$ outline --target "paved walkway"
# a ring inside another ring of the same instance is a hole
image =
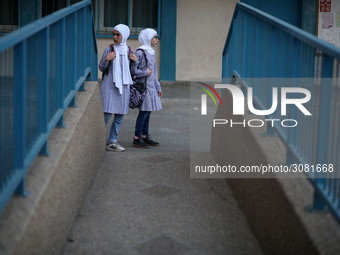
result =
[[[189,147],[189,115],[190,111],[188,86],[170,85],[163,87],[163,111],[151,113],[151,133],[154,139],[160,142],[161,146],[157,148],[141,149],[131,147],[135,121],[137,114],[137,110],[133,110],[126,116],[121,129],[119,141],[126,149],[124,153],[107,152],[91,188],[77,217],[73,232],[70,236],[62,255],[111,255],[115,254],[132,255],[178,255],[252,254],[262,254],[259,245],[249,229],[245,219],[230,191],[228,185],[224,179],[191,179],[189,171],[190,158]]]

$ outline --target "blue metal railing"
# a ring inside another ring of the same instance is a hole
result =
[[[306,106],[313,116],[305,116],[295,107],[288,107],[287,114],[284,118],[297,120],[298,124],[295,128],[283,128],[279,121],[275,123],[274,130],[285,144],[287,148],[287,163],[296,162],[314,169],[314,172],[309,172],[308,176],[315,189],[313,208],[322,209],[326,204],[340,222],[340,183],[339,178],[340,162],[340,140],[339,136],[340,120],[340,49],[296,27],[243,3],[237,3],[223,52],[222,79],[225,84],[238,77],[243,88],[252,87],[254,92],[253,97],[254,104],[260,109],[269,109],[272,104],[272,87],[303,87],[310,90],[312,97]],[[279,114],[274,113],[265,118],[274,119],[283,119]],[[333,167],[333,172],[325,171],[329,166]],[[280,85],[280,80],[285,82]]]
[[[38,154],[48,154],[47,147],[48,136],[56,126],[63,126],[63,117],[65,109],[69,106],[75,106],[75,98],[77,91],[84,90],[84,80],[97,80],[97,49],[91,0],[84,0],[34,22],[0,39],[0,212],[14,193],[25,194],[24,184],[25,174]]]

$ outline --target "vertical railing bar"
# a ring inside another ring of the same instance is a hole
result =
[[[235,22],[236,24],[236,19],[234,18],[232,22],[232,25],[233,35],[231,39],[232,42],[231,42],[233,46],[232,45],[231,52],[231,72],[234,72],[235,68],[234,67],[235,63],[234,59],[235,53],[236,37],[235,35],[236,27]]]
[[[86,35],[88,30],[86,26],[87,22],[86,23],[87,17],[87,13],[86,8],[87,10],[86,6],[82,8],[83,16],[83,23],[84,25],[82,31],[83,36],[83,40],[84,42],[87,41]],[[85,71],[86,67],[86,59],[88,52],[86,51],[87,49],[87,45],[89,44],[83,44],[83,60],[83,64],[82,68],[83,72],[82,76],[85,76]],[[79,90],[81,91],[85,91],[84,83],[82,83],[82,85]],[[83,77],[85,78],[87,77]]]
[[[340,113],[339,111],[339,107],[337,106],[339,102],[338,97],[338,92],[339,90],[337,85],[339,84],[339,72],[338,74],[339,66],[339,60],[334,60],[334,67],[333,74],[336,74],[333,78],[332,90],[334,90],[333,96],[333,100],[332,100],[334,107],[332,107],[333,111],[333,119],[334,119],[332,127],[333,127],[333,131],[331,135],[333,139],[338,136],[337,135],[337,131],[339,130],[339,124],[338,117]],[[335,165],[337,165],[338,151],[338,143],[333,141],[333,145],[330,151],[332,152],[331,159],[330,157],[329,162],[335,162]],[[334,172],[331,177],[332,185],[334,187],[330,187],[329,193],[334,196],[333,197],[333,204],[336,204],[336,198],[339,200],[336,196],[336,189],[335,191],[336,185],[335,179],[336,177]]]
[[[304,117],[304,121],[300,122],[302,125],[300,129],[300,132],[299,137],[301,137],[300,144],[301,142],[300,148],[301,146],[302,154],[306,156],[306,152],[308,149],[309,144],[308,143],[309,137],[307,137],[307,133],[306,131],[307,127],[306,122]],[[302,65],[305,71],[304,75],[300,78],[302,79],[306,79],[306,76],[307,72],[306,72],[308,64],[308,56],[307,52],[308,48],[308,45],[304,44],[303,51],[303,58]],[[298,114],[301,116],[302,114],[303,113]],[[311,162],[306,162],[309,163]],[[303,85],[305,85],[304,83]]]
[[[259,78],[258,67],[260,65],[256,64],[256,62],[259,58],[259,53],[258,49],[260,44],[260,37],[259,24],[260,22],[258,18],[255,18],[255,50],[254,67],[255,67],[254,74],[254,78]]]
[[[67,80],[66,77],[66,71],[67,73],[66,66],[66,20],[64,17],[61,22],[61,31],[59,31],[59,42],[60,46],[59,50],[61,54],[57,57],[62,66],[58,68],[57,82],[56,80],[57,92],[56,98],[57,104],[57,109],[62,109],[64,108],[65,88],[64,84],[65,84]],[[62,116],[58,122],[56,126],[65,128],[66,127],[64,123],[64,116]]]
[[[74,34],[75,38],[73,48],[74,46],[73,52],[75,53],[74,64],[74,70],[73,81],[73,85],[74,85],[72,89],[75,89],[75,85],[77,80],[78,72],[78,68],[77,70],[78,65],[78,61],[76,60],[79,60],[78,52],[77,48],[78,34],[78,28],[77,24],[78,18],[78,12],[77,10],[74,14]]]
[[[310,139],[310,145],[307,153],[309,160],[312,160],[313,158],[313,146],[314,142],[313,129],[314,129],[313,120],[312,118],[308,118],[307,120],[308,132],[308,137],[310,137],[313,139]],[[316,117],[315,116],[312,108],[313,106],[313,97],[315,97],[313,89],[314,89],[313,79],[309,76],[308,76],[307,80],[306,80],[309,86],[308,87],[311,92],[312,97],[310,101],[312,116]],[[311,58],[313,64],[314,62],[314,49],[311,47],[309,47],[309,56],[313,57]],[[311,63],[311,67],[309,69],[309,74],[311,74],[313,69],[313,65]]]
[[[330,112],[331,110],[331,122],[333,119],[333,124],[332,126],[330,122],[330,137],[333,138],[337,136],[337,131],[338,131],[336,123],[337,119],[337,96],[336,83],[336,78],[332,78],[331,95],[332,93],[332,105],[334,105],[334,107],[331,107]],[[328,157],[328,162],[333,162],[333,157],[336,158],[336,143],[331,143],[330,146],[330,152]],[[338,63],[339,62],[334,60],[333,67],[333,74],[336,74],[337,70]]]
[[[333,58],[332,58],[324,53],[322,61],[322,68],[321,72],[322,78],[321,89],[320,102],[319,119],[318,128],[317,159],[316,164],[327,164],[327,156],[329,148],[329,139],[327,134],[329,134],[328,126],[329,125],[325,123],[330,123],[330,115],[329,111],[331,108],[331,88],[332,84],[330,80],[332,76],[333,70]],[[313,207],[317,209],[324,209],[325,205],[317,191],[315,191],[314,196],[314,202]],[[315,183],[316,188],[324,191],[326,182],[324,178],[320,178],[318,175]]]
[[[48,129],[48,109],[49,101],[48,103],[49,95],[49,38],[49,27],[48,27],[42,31],[40,36],[40,40],[41,46],[39,54],[39,73],[40,77],[39,82],[39,103],[38,110],[39,112],[38,117],[39,125],[38,123],[39,129],[39,133],[47,133]],[[40,153],[46,155],[48,154],[47,147],[47,140]]]
[[[301,60],[300,56],[301,48],[301,43],[295,39],[293,37],[292,40],[292,44],[293,49],[292,52],[293,56],[296,56],[294,60],[293,61],[293,57],[289,58],[292,59],[292,63],[291,68],[292,66],[291,73],[292,77],[297,77],[299,73]],[[289,128],[291,129],[288,129],[286,134],[287,136],[287,143],[291,146],[295,146],[296,142],[297,134],[297,130],[295,129]],[[286,160],[288,164],[293,163],[292,160],[291,155],[287,154],[287,158]],[[291,117],[294,118],[294,116]]]
[[[100,27],[100,0],[97,0],[97,35],[99,35]]]
[[[21,74],[17,73],[14,76],[14,140],[14,169],[21,169],[24,165],[24,160],[26,152],[26,92],[27,62],[27,41],[23,41],[23,42],[14,47],[14,59],[16,60],[20,59],[20,61],[14,61],[14,68],[17,72],[21,72]]]
[[[246,57],[248,53],[247,48],[247,43],[248,27],[249,26],[245,25],[243,27],[243,47],[242,62],[241,67],[242,65],[242,76],[246,78],[247,76],[248,78],[246,66]],[[246,24],[247,24],[247,15],[243,15],[243,23]]]
[[[57,87],[59,88],[57,98],[57,107],[59,108],[63,108],[63,103],[65,95],[65,89],[64,85],[66,81],[66,71],[67,73],[66,66],[66,39],[67,41],[66,34],[66,20],[64,17],[62,21],[61,36],[60,41],[62,42],[61,45],[61,57],[62,69],[60,79],[60,83],[58,84],[57,82]]]

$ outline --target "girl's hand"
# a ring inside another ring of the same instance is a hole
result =
[[[159,92],[158,93],[159,97],[162,97],[162,91],[161,91]]]
[[[153,72],[153,70],[149,70],[148,68],[146,69],[148,73],[148,76],[151,76]]]
[[[132,61],[136,62],[138,60],[135,54],[133,53],[129,53],[129,57]]]
[[[110,61],[116,57],[116,55],[115,51],[111,51],[113,52],[110,52],[106,55],[105,60],[105,61],[109,62]]]

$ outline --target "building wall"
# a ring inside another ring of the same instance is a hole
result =
[[[183,80],[188,81],[192,79],[209,78],[220,78],[222,70],[222,53],[229,28],[237,0],[181,0],[177,2],[177,35],[173,38],[177,40],[176,57],[176,81]]]
[[[222,53],[229,28],[237,0],[213,0],[209,1],[203,0],[182,0],[177,2],[177,30],[172,39],[166,39],[172,41],[176,44],[176,81],[189,81],[192,79],[213,79],[220,78],[222,74]],[[104,49],[113,42],[111,38],[97,38],[98,50],[98,63],[101,58]],[[156,49],[156,57],[158,72],[160,79],[164,80],[160,73],[160,65],[165,64],[160,62],[161,56],[161,46],[166,44],[164,40],[161,35],[161,40]],[[139,46],[138,39],[129,39],[127,44],[136,50]],[[163,58],[162,61],[167,61],[167,58]],[[99,78],[101,78],[101,72],[99,72]],[[163,49],[164,53],[167,49]]]

